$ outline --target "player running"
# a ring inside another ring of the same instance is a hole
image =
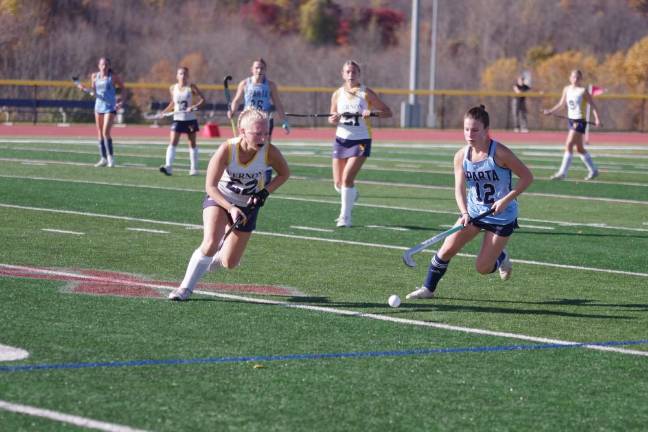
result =
[[[95,95],[95,119],[98,135],[98,141],[100,153],[100,159],[95,165],[95,167],[114,167],[115,165],[112,136],[111,131],[117,110],[122,104],[121,96],[117,96],[117,87],[123,96],[125,93],[125,85],[121,78],[112,71],[110,59],[103,57],[99,59],[98,66],[99,70],[91,75],[91,83],[92,89],[91,93]],[[76,84],[81,90],[88,91],[81,83]]]
[[[455,197],[461,215],[456,223],[467,226],[446,238],[443,244],[432,259],[423,286],[407,295],[407,299],[419,299],[432,298],[439,282],[446,271],[450,260],[468,243],[484,229],[485,232],[481,248],[476,260],[476,268],[479,273],[486,274],[492,273],[499,269],[501,279],[506,280],[511,276],[512,268],[509,255],[505,248],[510,236],[518,226],[517,221],[518,212],[517,197],[533,182],[533,175],[526,165],[518,159],[510,149],[489,137],[489,116],[483,105],[470,109],[464,116],[464,136],[467,144],[454,155]],[[469,222],[472,218],[493,208],[493,214],[485,217],[477,222]],[[512,188],[512,173],[519,177],[516,185]]]
[[[594,117],[594,122],[595,126],[600,126],[598,110],[591,95],[585,87],[581,85],[583,76],[581,70],[572,70],[569,78],[570,84],[564,87],[560,100],[556,105],[549,109],[543,111],[545,115],[550,115],[564,105],[567,107],[568,127],[568,133],[565,144],[565,151],[560,169],[550,178],[554,180],[561,180],[566,178],[572,161],[574,146],[580,155],[580,158],[588,169],[588,173],[584,180],[590,180],[598,176],[599,172],[591,157],[590,153],[585,150],[583,143],[583,135],[585,134],[587,124],[584,118],[583,107],[585,101],[590,104]]]
[[[341,74],[345,84],[332,94],[329,123],[337,125],[335,141],[333,146],[332,161],[332,169],[334,185],[337,192],[341,194],[341,207],[340,214],[336,222],[337,227],[352,227],[351,211],[358,194],[354,182],[364,162],[371,153],[371,124],[369,118],[372,114],[382,118],[392,117],[391,109],[378,97],[374,91],[359,82],[361,69],[358,63],[352,60],[348,60],[343,65]],[[358,114],[353,116],[343,116],[342,113]]]
[[[206,271],[223,267],[229,269],[237,267],[256,225],[257,215],[266,198],[288,180],[290,174],[287,163],[278,148],[268,142],[268,117],[266,113],[253,109],[246,109],[240,115],[238,121],[239,136],[227,141],[220,146],[210,160],[206,175],[206,196],[203,202],[203,214],[204,236],[200,247],[194,251],[187,268],[185,276],[179,287],[169,294],[169,300],[186,300],[191,294],[197,283]],[[269,166],[278,173],[269,183],[265,184],[265,173]],[[236,221],[241,221],[235,225],[229,236],[225,234]]]
[[[198,108],[204,104],[205,100],[203,95],[195,84],[189,82],[189,69],[186,67],[180,67],[177,71],[177,83],[170,87],[171,101],[169,104],[161,113],[174,112],[170,135],[170,142],[167,148],[165,164],[159,167],[160,172],[168,176],[172,176],[173,164],[175,159],[177,146],[182,133],[186,133],[189,141],[190,153],[190,168],[189,175],[194,176],[199,174],[198,169],[199,150],[197,146],[196,137],[199,127],[195,112]],[[194,95],[197,99],[197,103],[193,103]]]

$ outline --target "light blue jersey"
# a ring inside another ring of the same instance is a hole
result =
[[[111,74],[105,77],[101,77],[98,73],[95,78],[94,85],[96,97],[95,106],[95,112],[102,114],[110,113],[116,111],[116,91]]]
[[[494,159],[498,143],[491,139],[487,158],[474,163],[470,161],[472,150],[471,146],[466,147],[464,153],[463,168],[468,189],[467,206],[470,217],[474,217],[490,209],[493,203],[508,194],[512,188],[512,174],[510,169],[503,168],[497,165]],[[512,200],[504,211],[496,215],[489,215],[481,220],[485,223],[499,225],[505,225],[513,222],[517,218],[518,212],[517,200]]]
[[[272,108],[271,97],[271,89],[268,81],[264,78],[263,82],[257,84],[253,83],[252,77],[248,77],[246,83],[244,95],[244,104],[245,108],[251,107],[266,112],[270,112]]]

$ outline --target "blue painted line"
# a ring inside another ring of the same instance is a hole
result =
[[[310,360],[362,358],[387,357],[399,357],[442,354],[477,353],[542,350],[551,349],[570,349],[588,346],[627,346],[648,344],[648,339],[631,341],[615,341],[569,344],[546,344],[490,346],[446,348],[405,350],[399,351],[378,351],[335,353],[301,354],[258,356],[220,357],[191,359],[141,360],[97,362],[63,363],[57,364],[35,364],[7,366],[0,366],[0,372],[23,372],[44,370],[96,368],[133,367],[169,365],[214,364],[233,363]]]

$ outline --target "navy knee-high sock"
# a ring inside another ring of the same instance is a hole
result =
[[[101,157],[105,159],[107,156],[105,143],[104,139],[100,139],[99,142],[99,150],[100,148]]]
[[[493,270],[489,273],[493,273],[497,270],[498,270],[504,260],[506,255],[504,251],[502,251],[496,261]]]
[[[436,253],[431,262],[423,286],[434,292],[436,288],[438,283],[446,272],[450,260],[444,262]]]
[[[107,144],[108,154],[111,156],[113,156],[113,143],[112,138],[108,138],[110,139],[107,139]]]

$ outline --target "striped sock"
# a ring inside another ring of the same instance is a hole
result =
[[[444,262],[436,253],[431,261],[423,286],[434,292],[436,288],[438,283],[446,272],[450,260]]]
[[[493,273],[498,270],[504,260],[506,256],[506,254],[503,250],[496,261],[493,270],[489,273]]]

